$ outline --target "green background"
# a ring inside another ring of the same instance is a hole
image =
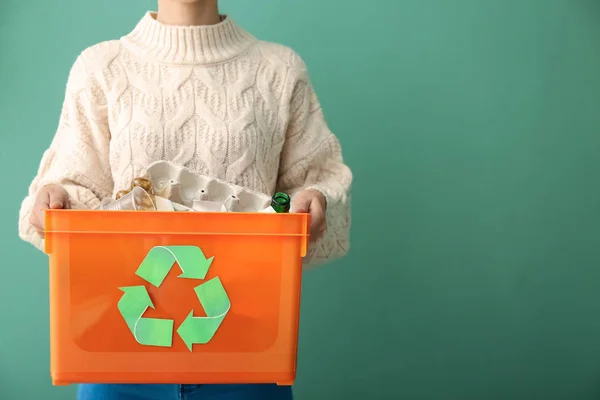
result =
[[[222,7],[256,36],[290,45],[305,59],[332,129],[339,134],[347,160],[355,172],[352,254],[344,260],[305,276],[296,399],[435,399],[445,400],[596,399],[600,397],[600,254],[598,221],[600,216],[600,3],[596,0],[344,0],[227,0]],[[74,388],[54,388],[50,386],[48,344],[48,286],[45,256],[17,238],[17,209],[56,126],[68,71],[77,54],[90,44],[124,35],[155,2],[147,0],[0,0],[0,164],[3,180],[0,208],[2,255],[0,286],[0,399],[65,399],[75,395]]]

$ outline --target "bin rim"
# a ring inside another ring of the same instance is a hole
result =
[[[108,234],[131,235],[159,235],[246,236],[281,237],[297,237],[302,239],[301,257],[306,256],[309,240],[310,215],[306,213],[271,213],[249,212],[192,212],[170,211],[116,211],[73,209],[50,209],[45,211],[45,253],[50,254],[51,248],[49,236],[60,234]],[[290,223],[282,224],[287,219]]]

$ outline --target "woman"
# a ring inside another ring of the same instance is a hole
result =
[[[278,190],[292,193],[292,210],[310,213],[312,244],[306,265],[312,265],[342,256],[347,252],[349,240],[349,191],[352,178],[350,170],[344,165],[338,140],[328,129],[302,60],[292,50],[280,45],[259,41],[218,12],[217,0],[158,0],[158,13],[147,13],[132,32],[119,40],[104,42],[87,49],[80,54],[70,72],[60,123],[52,144],[44,155],[38,172],[22,205],[19,228],[21,238],[41,248],[43,244],[44,210],[62,208],[96,208],[102,200],[128,188],[133,178],[144,175],[147,166],[158,160],[167,160],[199,173],[222,179],[269,195]],[[291,388],[273,385],[80,385],[79,399],[290,399]]]

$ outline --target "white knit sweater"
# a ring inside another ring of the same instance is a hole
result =
[[[348,251],[350,222],[349,193],[352,177],[350,170],[343,162],[339,142],[327,127],[317,98],[310,84],[305,65],[293,51],[281,45],[259,41],[227,18],[217,25],[190,27],[167,26],[156,21],[154,13],[147,13],[132,32],[119,40],[101,43],[85,50],[77,59],[70,73],[58,129],[50,147],[45,153],[36,176],[22,205],[19,225],[20,237],[41,249],[43,244],[28,222],[36,192],[44,185],[54,183],[62,185],[71,195],[74,208],[95,208],[101,200],[129,187],[133,178],[144,175],[146,167],[157,160],[167,160],[195,171],[270,195],[277,190],[294,193],[306,188],[318,188],[327,198],[328,233],[309,251],[311,265],[344,255]]]

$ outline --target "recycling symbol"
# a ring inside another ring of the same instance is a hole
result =
[[[207,259],[200,248],[195,246],[157,246],[150,250],[136,271],[136,275],[156,287],[160,286],[175,263],[179,265],[182,271],[178,278],[204,280],[214,257]],[[118,309],[137,342],[142,345],[168,347],[172,346],[174,320],[170,319],[144,318],[143,316],[148,307],[155,308],[145,286],[129,286],[118,288],[124,292],[118,303]],[[211,340],[229,311],[231,302],[218,276],[195,287],[194,291],[207,316],[205,317],[194,317],[192,310],[176,331],[191,352],[193,344],[206,344]]]

